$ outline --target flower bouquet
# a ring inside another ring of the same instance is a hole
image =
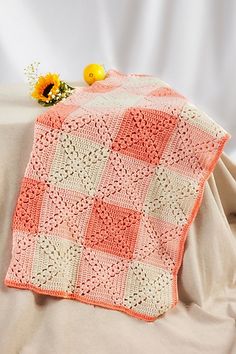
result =
[[[39,62],[34,62],[36,63],[31,64],[25,69],[25,73],[27,77],[31,90],[31,97],[37,100],[40,105],[47,106],[51,106],[64,99],[70,95],[74,89],[74,88],[69,85],[65,82],[60,79],[59,74],[55,73],[48,73],[45,75],[39,75],[38,70]]]

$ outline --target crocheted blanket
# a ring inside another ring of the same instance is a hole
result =
[[[115,70],[109,70],[105,80],[96,82],[88,87],[77,87],[69,98],[48,109],[36,119],[32,152],[22,181],[13,217],[12,230],[13,239],[12,256],[4,282],[8,286],[65,298],[124,312],[142,320],[153,321],[178,303],[177,277],[183,258],[187,234],[200,206],[205,184],[230,136],[223,128],[166,83],[151,75],[125,74]]]

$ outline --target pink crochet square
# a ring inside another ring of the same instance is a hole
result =
[[[61,102],[51,107],[47,110],[47,112],[42,114],[37,117],[37,122],[40,124],[47,126],[51,128],[59,129],[62,125],[67,116],[76,109],[79,108],[75,105],[66,105]]]
[[[102,200],[95,198],[92,212],[87,229],[85,237],[85,246],[100,250],[106,253],[108,253],[127,259],[132,259],[134,249],[139,227],[141,215],[139,212],[116,205],[107,203]]]
[[[56,149],[58,143],[59,131],[46,126],[35,124],[34,139],[33,143],[34,147],[31,153],[31,157],[28,163],[26,168],[25,175],[29,178],[40,181],[44,181],[47,182],[52,163]]]
[[[112,145],[112,149],[141,160],[154,164],[158,164],[164,150],[168,142],[177,123],[177,118],[168,114],[167,113],[151,109],[141,108],[129,108],[125,113],[118,135]]]
[[[103,83],[105,82],[97,81],[95,85],[93,85],[90,87],[85,87],[84,91],[91,92],[100,93],[104,93],[109,92],[116,89],[117,88],[122,84],[117,83],[105,84]]]
[[[24,177],[22,181],[20,192],[16,207],[14,212],[13,229],[16,230],[25,231],[31,233],[35,233],[38,231],[38,227],[41,210],[42,201],[45,190],[45,183],[37,181]]]
[[[160,112],[164,112],[169,115],[178,119],[179,120],[182,110],[186,103],[186,99],[181,96],[174,95],[169,96],[165,95],[161,96],[162,95],[151,95],[149,91],[149,94],[142,96],[136,105],[136,108],[143,108]]]
[[[37,238],[37,234],[32,234],[28,232],[13,230],[13,246],[12,250],[14,253],[15,257],[12,258],[9,266],[8,275],[8,279],[19,284],[26,285],[31,282],[31,278],[32,264],[34,260],[34,256],[35,246]]]
[[[185,97],[171,88],[169,87],[161,87],[149,92],[148,96],[151,95],[149,96],[163,97],[167,96],[168,97],[178,97],[183,98]]]

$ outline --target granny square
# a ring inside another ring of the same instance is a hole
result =
[[[129,108],[125,113],[120,129],[112,145],[112,149],[145,161],[151,164],[158,164],[159,161],[167,143],[171,136],[177,122],[177,118],[166,113],[165,112],[151,109],[139,108]]]
[[[172,295],[172,288],[173,276],[168,272],[161,268],[137,261],[133,261],[128,271],[124,297],[124,304],[130,311],[139,312],[142,316],[144,320],[157,315],[160,315],[165,312],[171,307]]]
[[[53,159],[49,178],[49,182],[59,187],[76,190],[88,195],[93,195],[101,178],[102,172],[107,159],[109,155],[109,150],[103,146],[96,143],[88,139],[71,135],[67,133],[61,132],[60,136],[59,136],[57,148]]]
[[[66,190],[62,188],[59,188],[53,185],[48,185],[43,196],[41,211],[38,229],[39,233],[59,236],[82,244],[85,231],[89,220],[93,205],[93,199],[92,197],[73,190]]]
[[[180,226],[176,226],[170,223],[161,220],[155,217],[149,216],[143,216],[141,221],[134,252],[133,255],[133,259],[142,262],[159,267],[168,271],[173,272],[177,264],[178,253],[177,250],[178,245],[181,238],[181,234],[184,229]]]
[[[110,203],[137,210],[142,210],[143,203],[147,192],[147,190],[155,172],[155,166],[145,162],[145,161],[136,159],[128,155],[117,152],[118,151],[111,150],[107,160],[104,172],[97,190],[96,195]]]
[[[103,200],[95,199],[91,215],[85,237],[85,247],[95,248],[105,252],[113,254],[122,258],[132,259],[133,252],[139,227],[141,214],[131,209],[125,208],[104,202]]]
[[[93,108],[89,108],[81,106],[75,111],[64,121],[63,126],[63,130],[64,132],[89,139],[102,145],[108,148],[110,148],[115,137],[116,136],[123,118],[123,109],[113,107],[109,108],[105,107]]]
[[[38,228],[42,202],[43,196],[46,186],[44,182],[40,182],[35,180],[24,177],[21,186],[19,199],[14,212],[13,226],[13,230],[26,231],[33,234],[37,232]]]
[[[158,219],[167,221],[173,223],[173,225],[182,225],[187,222],[188,216],[192,209],[196,198],[199,192],[199,188],[198,183],[194,180],[185,176],[184,174],[180,174],[173,170],[169,169],[163,165],[156,166],[155,172],[149,186],[143,208],[146,214],[157,217]]]
[[[77,109],[77,105],[66,105],[60,106],[56,105],[51,107],[50,107],[47,112],[37,117],[37,122],[43,125],[56,129],[60,129],[64,121],[68,115],[76,109]]]
[[[84,249],[78,274],[76,289],[76,294],[83,302],[93,303],[95,302],[106,307],[110,307],[117,308],[122,307],[127,275],[129,264],[128,260],[118,257],[112,254],[103,252],[95,249],[90,249],[89,247]]]
[[[31,153],[31,157],[26,167],[25,176],[34,180],[47,182],[52,163],[56,149],[58,141],[59,135],[59,131],[43,125],[36,123],[34,131],[34,148]]]
[[[36,244],[37,234],[27,232],[23,231],[13,230],[13,236],[14,242],[12,250],[15,256],[11,261],[11,265],[8,270],[8,281],[13,282],[19,285],[19,287],[24,286],[29,282],[27,281],[31,278],[32,264],[34,258],[35,242]]]
[[[69,240],[64,239],[60,237],[41,234],[37,238],[35,246],[34,257],[31,273],[32,285],[41,289],[53,291],[60,291],[62,294],[67,292],[72,293],[75,289],[77,270],[80,260],[82,247],[76,243]]]

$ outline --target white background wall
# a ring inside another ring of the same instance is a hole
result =
[[[231,133],[232,137],[225,150],[236,159],[236,0],[69,0],[65,1],[47,0],[36,1],[32,0],[0,0],[0,83],[19,82],[25,80],[23,71],[26,66],[35,60],[41,61],[40,72],[57,71],[65,81],[81,81],[83,67],[92,62],[103,63],[106,69],[114,68],[124,72],[133,72],[155,74],[181,92],[205,111]]]

